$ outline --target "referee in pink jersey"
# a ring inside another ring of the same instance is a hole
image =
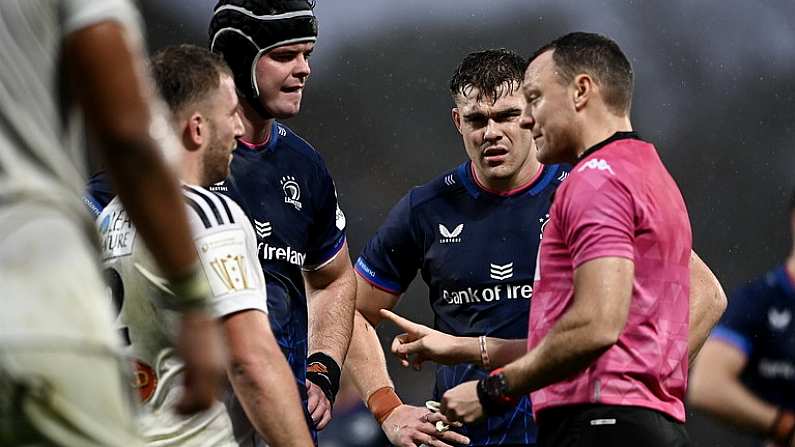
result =
[[[569,163],[574,167],[555,195],[539,253],[530,317],[527,353],[478,382],[467,382],[445,393],[441,410],[451,419],[468,421],[510,403],[518,396],[530,392],[539,431],[538,444],[544,446],[689,446],[683,401],[687,384],[688,355],[695,355],[726,304],[718,282],[700,279],[714,277],[692,251],[691,230],[687,210],[679,189],[661,161],[655,147],[632,131],[629,115],[634,77],[629,61],[615,42],[598,34],[570,33],[540,48],[530,60],[522,88],[528,104],[520,124],[532,132],[542,164]],[[690,294],[691,279],[698,291]],[[688,321],[692,309],[696,321]]]

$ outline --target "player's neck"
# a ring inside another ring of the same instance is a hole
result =
[[[609,113],[605,113],[589,119],[587,124],[583,125],[581,143],[578,149],[577,158],[581,156],[583,152],[595,145],[609,138],[617,132],[629,132],[633,131],[629,116],[619,116]]]
[[[489,192],[500,195],[509,195],[528,186],[535,181],[542,168],[541,163],[536,160],[533,154],[531,154],[523,167],[519,170],[514,177],[491,179],[479,173],[473,162],[471,171],[477,184],[483,189]]]
[[[203,166],[200,158],[197,153],[186,151],[180,162],[178,175],[180,181],[186,184],[192,185],[207,186],[202,184],[202,176]]]
[[[259,146],[267,143],[270,137],[272,128],[274,121],[273,117],[262,117],[254,108],[244,100],[240,104],[241,113],[240,114],[244,129],[244,133],[241,139],[250,144]]]

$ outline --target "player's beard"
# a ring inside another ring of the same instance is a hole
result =
[[[227,177],[229,173],[231,157],[231,147],[235,142],[228,143],[224,141],[219,133],[216,125],[211,122],[209,127],[212,135],[210,143],[205,151],[203,159],[203,173],[202,178],[203,182],[201,186],[207,186],[221,181]]]

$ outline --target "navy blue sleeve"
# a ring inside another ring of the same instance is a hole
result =
[[[759,300],[755,298],[752,288],[742,287],[732,293],[725,312],[718,324],[711,333],[710,338],[721,340],[734,346],[749,356],[753,349],[753,343],[758,332],[758,320],[766,317],[758,305]]]
[[[393,294],[400,294],[406,290],[414,278],[422,262],[422,242],[420,238],[416,237],[411,217],[410,193],[401,199],[390,212],[385,221],[373,237],[369,240],[357,261],[355,265],[355,269],[359,275],[378,288]]]
[[[113,198],[116,196],[112,189],[108,175],[103,171],[99,171],[90,178],[86,187],[86,190],[83,197],[83,201],[94,216],[96,218]]]
[[[313,192],[315,211],[312,228],[310,229],[308,249],[304,266],[304,270],[312,270],[322,267],[338,253],[345,241],[345,232],[346,220],[338,204],[335,186],[330,174],[321,160]]]

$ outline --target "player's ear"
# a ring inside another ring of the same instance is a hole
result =
[[[457,107],[453,107],[451,111],[451,117],[454,124],[459,133],[462,134],[461,129],[461,117],[459,109]]]
[[[596,86],[592,77],[587,74],[578,74],[572,82],[572,87],[571,91],[572,99],[575,109],[579,111],[583,108],[595,93]]]
[[[184,145],[187,150],[192,151],[198,150],[204,143],[208,136],[208,127],[206,119],[198,111],[194,111],[188,118],[186,121],[183,138]]]

